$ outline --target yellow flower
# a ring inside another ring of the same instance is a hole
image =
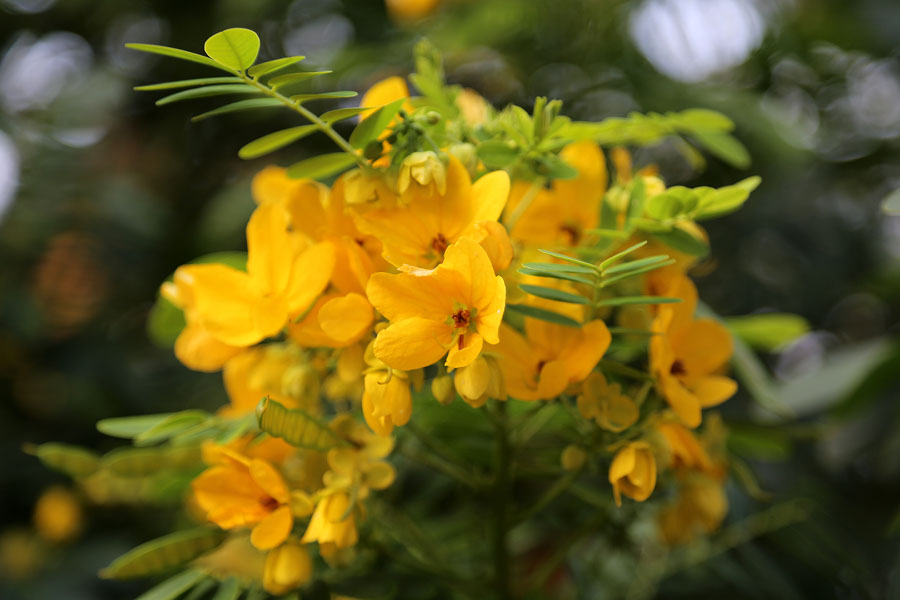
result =
[[[81,529],[83,522],[81,506],[74,494],[65,488],[54,486],[44,491],[38,500],[34,512],[34,523],[38,532],[43,538],[53,542],[64,542],[71,539],[77,535]]]
[[[237,453],[224,450],[225,455],[230,459],[208,469],[202,473],[191,483],[197,503],[206,513],[208,519],[223,529],[230,529],[252,525],[251,542],[256,548],[264,550],[275,548],[286,540],[293,526],[293,515],[290,508],[290,495],[287,485],[278,470],[268,461],[257,458],[250,459]]]
[[[505,286],[502,279],[495,275],[486,252],[474,240],[463,238],[447,249],[443,263],[431,271],[407,266],[398,274],[375,273],[370,279],[367,292],[370,301],[392,324],[377,334],[374,347],[375,356],[393,368],[407,371],[427,366],[439,360],[449,351],[445,365],[452,368],[464,367],[474,361],[481,351],[484,342],[496,344],[505,304]]]
[[[584,383],[581,394],[577,397],[577,406],[580,413],[585,419],[595,419],[598,424],[605,429],[615,432],[621,432],[635,424],[639,416],[639,410],[633,399],[622,393],[620,384],[608,384],[602,373],[593,372]]]
[[[520,202],[528,196],[533,198],[530,204],[513,225],[510,235],[515,240],[533,244],[552,245],[576,245],[582,240],[586,230],[597,227],[600,204],[607,186],[606,162],[602,152],[594,142],[585,141],[571,143],[560,152],[560,158],[578,170],[578,176],[570,180],[554,180],[549,189],[543,187],[533,188],[532,182],[518,181],[513,186],[507,207],[506,218],[515,212]]]
[[[528,318],[525,322],[525,336],[505,324],[501,326],[500,343],[491,350],[497,353],[507,393],[514,398],[527,401],[554,398],[565,391],[569,384],[583,381],[591,372],[610,345],[611,335],[602,320],[592,321],[579,328],[563,326]]]
[[[440,375],[434,378],[431,383],[431,393],[438,402],[444,405],[447,405],[451,403],[455,397],[455,389],[453,380],[450,375]]]
[[[311,579],[313,564],[308,552],[302,545],[289,541],[268,553],[263,570],[263,588],[271,594],[281,595],[305,584]]]
[[[333,544],[338,548],[345,548],[354,545],[357,540],[356,515],[362,511],[357,502],[367,497],[371,489],[384,489],[392,484],[396,475],[392,466],[382,460],[393,449],[393,439],[373,434],[363,425],[354,421],[350,415],[345,413],[332,421],[332,427],[339,436],[350,441],[351,446],[332,448],[328,453],[328,464],[330,469],[323,477],[325,488],[322,492],[306,531],[301,541],[305,543]]]
[[[366,374],[364,380],[364,393],[362,399],[362,408],[365,421],[373,431],[383,436],[389,435],[395,426],[403,426],[408,422],[412,411],[412,402],[408,379],[402,371],[394,371],[389,375],[385,370]]]
[[[319,411],[318,376],[307,363],[299,348],[289,344],[266,344],[246,349],[225,363],[223,371],[223,381],[231,403],[218,412],[224,416],[239,416],[254,411],[261,398],[268,395],[289,408],[301,408],[316,415]]]
[[[684,281],[690,281],[685,277],[680,285],[687,291],[681,303],[661,306],[653,323],[654,335],[651,339],[649,349],[651,370],[655,376],[661,393],[684,424],[692,429],[701,423],[701,409],[717,405],[731,397],[738,388],[734,380],[718,374],[725,366],[732,354],[732,339],[726,328],[712,319],[692,319],[696,303],[696,292],[692,284],[685,286]]]
[[[432,151],[420,151],[411,154],[405,158],[401,164],[399,173],[397,177],[396,188],[399,194],[405,194],[413,182],[424,188],[433,187],[432,191],[442,196],[446,194],[447,184],[445,167],[436,153]]]
[[[657,475],[657,469],[655,459],[650,447],[645,441],[631,442],[618,452],[611,463],[609,471],[609,480],[613,487],[614,496],[617,506],[621,506],[621,495],[625,495],[637,501],[644,501],[651,495],[655,487]]]
[[[370,110],[360,113],[360,119],[363,120],[372,114],[378,108],[391,103],[397,100],[410,97],[409,89],[404,79],[398,76],[392,76],[377,82],[368,89],[363,95],[360,101],[360,106],[369,108]],[[405,102],[403,108],[406,112],[410,113],[415,109],[410,102]]]
[[[681,544],[693,541],[700,533],[711,533],[718,529],[728,511],[728,501],[721,483],[715,479],[701,474],[696,474],[682,484],[677,501],[662,509],[658,517],[660,529],[663,539],[669,545]]]
[[[255,210],[247,227],[248,259],[246,272],[220,264],[193,265],[187,274],[193,293],[194,308],[200,323],[208,333],[222,342],[236,346],[250,346],[281,331],[288,320],[306,309],[324,289],[330,279],[334,260],[331,248],[326,244],[317,244],[306,248],[303,238],[289,231],[288,213],[281,203],[263,203]]]
[[[173,281],[163,283],[160,289],[161,296],[183,311],[186,323],[176,340],[174,348],[175,355],[181,363],[193,370],[205,372],[218,371],[230,359],[242,351],[242,347],[224,343],[209,333],[200,321],[199,315],[194,306],[193,283],[193,271],[204,268],[200,265],[185,265],[178,268],[173,277]]]
[[[660,423],[656,427],[665,440],[670,452],[670,467],[694,469],[713,473],[713,463],[708,454],[691,431],[678,423]]]
[[[413,182],[394,202],[381,202],[375,205],[354,205],[352,214],[360,231],[374,236],[383,242],[383,257],[395,266],[410,265],[429,269],[440,262],[446,249],[463,237],[475,237],[477,242],[496,233],[489,230],[479,232],[474,229],[477,222],[496,221],[501,214],[509,193],[509,177],[504,171],[494,171],[483,176],[473,184],[465,167],[454,157],[450,155],[445,177],[446,193],[441,193],[438,185],[423,186]]]

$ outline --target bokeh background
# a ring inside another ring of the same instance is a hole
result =
[[[154,95],[132,92],[133,85],[201,76],[202,67],[129,51],[124,42],[157,43],[198,51],[208,35],[233,25],[254,28],[263,40],[262,59],[302,53],[308,66],[334,69],[324,87],[362,90],[387,75],[408,73],[414,41],[425,35],[445,53],[448,79],[478,91],[499,107],[512,101],[529,108],[536,94],[563,99],[567,116],[588,121],[639,112],[708,107],[731,116],[754,161],[745,172],[710,158],[704,166],[686,158],[673,141],[636,152],[637,164],[657,164],[669,184],[724,185],[758,173],[764,183],[740,212],[708,224],[714,255],[695,274],[702,296],[721,315],[791,311],[809,320],[810,333],[761,357],[772,373],[771,397],[790,409],[791,417],[777,416],[743,393],[724,407],[735,432],[731,447],[754,474],[729,487],[731,533],[725,544],[696,552],[652,582],[648,595],[666,598],[900,598],[900,282],[900,218],[882,213],[881,200],[900,184],[900,4],[894,0],[443,0],[419,18],[404,14],[404,2],[372,0],[270,0],[170,1],[0,0],[0,495],[0,598],[125,598],[143,588],[98,580],[95,571],[123,551],[170,528],[172,510],[96,505],[53,495],[43,503],[80,507],[81,532],[63,536],[34,526],[35,507],[46,490],[70,484],[22,451],[23,444],[56,440],[108,450],[117,444],[93,428],[99,418],[217,405],[226,401],[219,377],[188,372],[147,334],[146,323],[159,284],[175,267],[205,253],[243,248],[243,227],[252,210],[248,180],[264,163],[239,161],[235,150],[263,132],[295,124],[287,114],[188,121],[208,105],[153,107]],[[307,144],[274,156],[283,165],[328,147],[312,137]],[[598,565],[597,578],[628,578],[614,554]]]

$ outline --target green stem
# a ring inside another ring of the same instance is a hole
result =
[[[559,496],[566,492],[572,485],[579,475],[579,471],[572,471],[565,474],[558,478],[556,482],[549,488],[545,492],[537,501],[521,513],[513,518],[511,526],[525,521],[539,512]]]
[[[244,81],[244,82],[257,88],[267,96],[277,99],[290,108],[318,127],[321,131],[334,141],[334,143],[344,151],[352,155],[360,168],[367,168],[369,165],[349,143],[327,123],[321,120],[318,116],[298,102],[294,101],[255,79],[242,72],[238,74]]]
[[[410,421],[404,429],[410,433],[425,449],[429,450],[430,454],[413,453],[403,450],[403,454],[409,458],[416,460],[444,473],[472,489],[477,489],[483,485],[481,478],[456,462],[453,454],[432,437]]]
[[[511,449],[508,434],[506,404],[502,401],[498,401],[496,405],[496,417],[494,421],[496,429],[497,470],[495,476],[495,483],[493,491],[493,517],[491,521],[491,540],[494,564],[494,583],[497,600],[507,600],[511,597],[509,567],[509,556],[507,544],[508,520],[507,512],[510,499],[511,471],[512,460]]]

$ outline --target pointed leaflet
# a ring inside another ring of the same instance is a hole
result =
[[[355,157],[347,153],[340,152],[320,155],[298,162],[288,168],[287,173],[290,178],[298,179],[305,178],[314,179],[323,178],[334,174],[344,170],[356,162]]]
[[[617,306],[637,304],[654,304],[677,303],[683,301],[679,298],[650,296],[629,296],[625,297],[618,297],[601,300],[595,303],[595,306]]]
[[[214,84],[242,83],[241,79],[237,77],[211,77],[209,78],[204,78],[185,80],[174,81],[147,85],[134,87],[134,91],[150,91],[181,88],[186,87],[200,86]]]
[[[99,466],[99,456],[92,451],[81,447],[58,443],[46,443],[36,446],[27,445],[24,449],[26,453],[34,455],[47,467],[73,477],[86,477],[94,473]]]
[[[331,123],[343,120],[357,115],[368,110],[371,110],[371,107],[350,107],[333,110],[324,113],[318,118],[327,123]]]
[[[216,85],[204,86],[176,93],[162,98],[156,101],[156,105],[160,106],[183,100],[215,96],[229,94],[256,94],[261,93],[256,88],[242,84],[232,84],[230,85]]]
[[[748,150],[744,147],[742,143],[732,136],[726,133],[704,130],[693,130],[689,133],[704,149],[726,162],[737,168],[744,169],[750,166],[751,160]]]
[[[175,413],[164,413],[158,414],[145,415],[128,417],[103,419],[96,424],[96,428],[102,433],[114,437],[129,439],[133,438],[168,418]]]
[[[281,69],[306,59],[304,56],[295,56],[272,60],[258,64],[249,68],[247,72],[251,77],[256,78],[275,72]]]
[[[581,327],[580,323],[569,317],[555,312],[538,307],[528,305],[508,304],[505,309],[524,315],[523,316],[529,317],[548,322],[570,327]]]
[[[241,111],[272,107],[285,106],[280,100],[273,98],[254,98],[245,100],[234,102],[192,117],[191,122],[197,122],[215,116]]]
[[[209,575],[203,571],[191,569],[183,572],[168,579],[159,584],[138,597],[134,600],[173,600],[181,596],[202,581],[206,580]]]
[[[351,146],[359,149],[363,148],[370,142],[376,140],[381,133],[387,128],[400,111],[403,104],[408,99],[402,98],[390,103],[380,108],[359,123],[352,133],[349,139]]]
[[[332,71],[319,71],[315,72],[305,72],[291,73],[272,78],[267,82],[270,87],[277,90],[291,84],[308,80],[326,74],[332,73]]]
[[[582,296],[553,288],[526,284],[520,284],[519,288],[528,293],[543,298],[561,302],[577,304],[590,304],[590,300]]]
[[[238,153],[239,157],[246,160],[256,158],[272,152],[290,144],[319,130],[318,125],[304,125],[274,132],[250,142],[241,148]]]
[[[311,100],[328,99],[336,99],[351,98],[356,96],[359,94],[354,91],[336,91],[330,92],[314,93],[291,95],[290,100],[300,103]]]
[[[124,45],[128,48],[149,53],[157,54],[194,62],[230,72],[230,69],[202,55],[184,50],[151,44],[129,43]]]
[[[260,48],[260,41],[258,35],[251,30],[242,28],[232,28],[215,34],[205,41],[204,50],[211,59],[230,68],[241,71],[245,70],[254,64]]]

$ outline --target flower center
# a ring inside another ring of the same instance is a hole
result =
[[[455,328],[463,329],[467,329],[469,325],[470,315],[470,311],[467,309],[461,309],[454,313],[451,317],[453,321]]]
[[[676,359],[673,363],[670,370],[670,374],[677,376],[685,375],[686,371],[683,364],[680,360]]]
[[[560,231],[567,237],[570,244],[573,245],[577,245],[580,240],[581,236],[581,229],[577,224],[567,223],[560,226]]]
[[[280,504],[277,500],[270,496],[266,495],[260,498],[259,502],[263,507],[269,511],[273,511],[278,508]]]
[[[443,256],[443,255],[449,244],[448,240],[446,238],[442,233],[438,233],[431,241],[431,246],[438,255]]]

